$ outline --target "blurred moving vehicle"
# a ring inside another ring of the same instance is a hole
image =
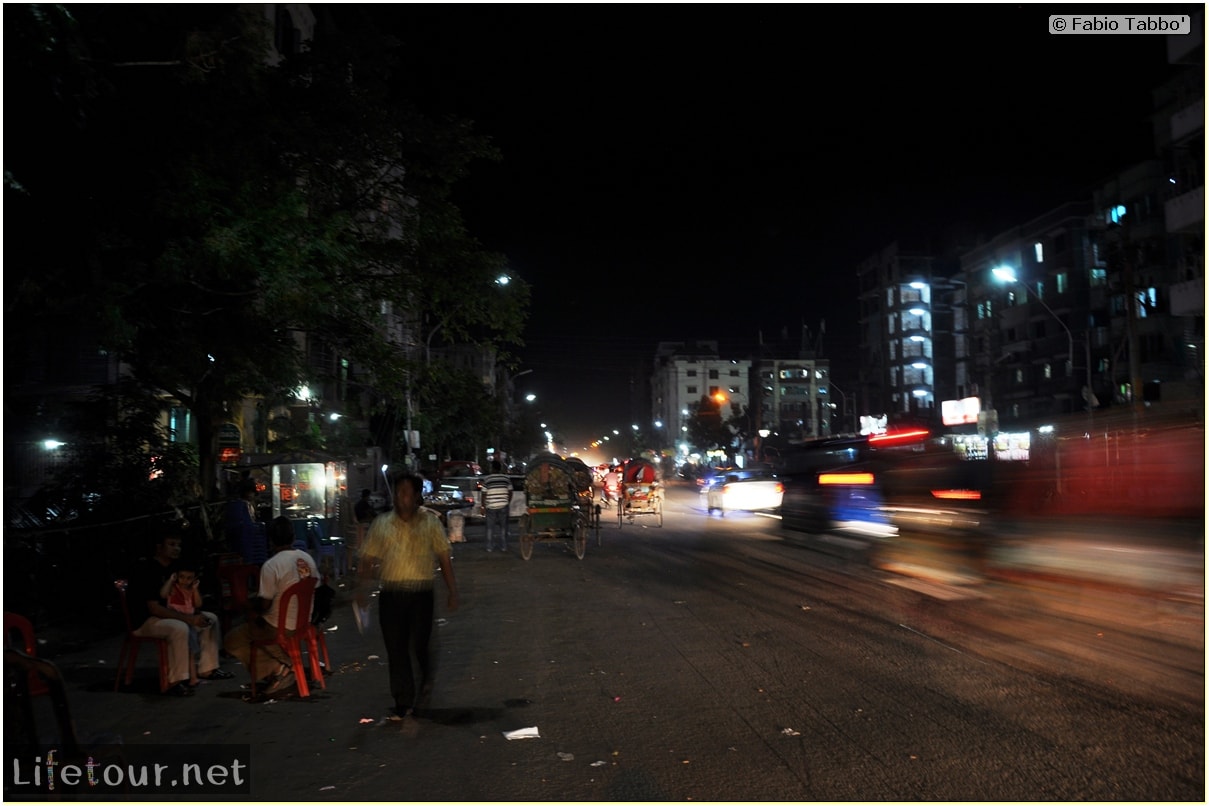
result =
[[[770,473],[749,473],[744,478],[736,474],[730,474],[702,489],[701,493],[706,499],[707,514],[717,511],[723,514],[727,511],[777,512],[782,504],[784,486],[780,479]]]
[[[876,538],[895,537],[903,524],[947,523],[951,527],[972,527],[983,520],[991,481],[990,464],[985,457],[974,458],[958,449],[952,436],[938,436],[925,429],[908,429],[865,437],[843,437],[812,441],[785,451],[779,473],[785,486],[781,509],[783,529],[817,533],[840,532]]]
[[[774,470],[772,466],[767,464],[755,464],[747,467],[721,466],[707,468],[694,480],[699,490],[704,491],[716,484],[720,483],[732,476],[742,479],[765,476],[773,474]]]

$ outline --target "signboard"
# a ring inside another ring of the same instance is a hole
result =
[[[239,447],[221,447],[219,450],[219,462],[224,465],[233,465],[239,462],[242,452]]]
[[[966,424],[973,424],[978,422],[978,416],[981,409],[981,403],[979,397],[969,397],[959,400],[942,400],[942,423],[947,426]]]
[[[217,442],[219,448],[230,447],[240,448],[242,443],[242,437],[240,427],[233,423],[225,423],[218,427]]]

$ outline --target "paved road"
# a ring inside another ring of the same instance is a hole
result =
[[[336,800],[1201,800],[1204,796],[1204,664],[1203,589],[1125,586],[1081,582],[1070,572],[1046,574],[1019,561],[1019,574],[968,585],[941,575],[890,573],[853,546],[804,538],[787,542],[775,522],[754,516],[706,517],[689,490],[674,489],[663,529],[639,522],[620,529],[610,519],[581,562],[566,542],[539,543],[531,560],[484,551],[481,526],[471,524],[454,554],[464,605],[457,613],[439,612],[438,647],[442,665],[431,714],[404,726],[384,722],[388,699],[380,636],[356,634],[347,601],[339,602],[327,635],[336,671],[312,701],[243,702],[237,681],[209,684],[189,700],[168,700],[152,692],[152,660],[145,656],[135,691],[112,692],[116,640],[52,647],[71,685],[72,705],[81,735],[118,734],[126,744],[250,743],[254,800]],[[506,732],[533,727],[541,737],[508,741]]]

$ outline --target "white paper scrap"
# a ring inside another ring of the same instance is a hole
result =
[[[354,601],[353,607],[355,623],[359,633],[363,635],[370,626],[371,622],[370,607],[361,608]]]
[[[512,740],[532,738],[540,738],[539,728],[535,726],[533,727],[528,727],[510,731],[505,731],[503,734],[507,740]]]

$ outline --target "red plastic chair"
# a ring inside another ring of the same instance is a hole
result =
[[[282,592],[278,610],[278,622],[276,634],[273,638],[253,641],[250,646],[249,669],[252,675],[251,697],[257,697],[255,673],[258,648],[277,646],[284,650],[289,658],[300,697],[305,698],[310,696],[310,688],[307,681],[307,670],[301,658],[304,642],[307,649],[312,679],[318,682],[321,688],[326,689],[324,675],[319,663],[318,632],[310,623],[314,593],[319,581],[314,577],[308,577],[298,581]],[[297,628],[292,633],[286,629],[287,618],[292,602],[296,602]]]
[[[23,616],[14,612],[4,611],[5,646],[20,650],[27,656],[31,658],[37,658],[34,631],[31,622]],[[31,670],[28,675],[28,691],[30,696],[37,696],[46,695],[51,692],[45,679],[35,671]]]
[[[221,587],[222,603],[220,616],[223,634],[228,634],[234,619],[238,616],[247,614],[250,607],[250,599],[259,584],[260,565],[239,563],[218,566],[218,573]]]
[[[119,690],[125,672],[125,686],[131,685],[140,647],[145,643],[154,644],[158,650],[160,692],[165,692],[169,687],[168,641],[164,638],[144,637],[133,634],[136,628],[131,623],[126,594],[128,580],[118,579],[113,583],[119,594],[126,632],[123,641],[119,658],[117,674],[114,687],[115,692]]]
[[[321,673],[318,677],[319,680],[323,680],[322,672],[326,671],[330,673],[331,667],[326,640],[322,628],[313,624],[308,623],[307,627],[308,633],[306,639],[308,642],[308,652],[315,653],[321,662]],[[325,688],[325,684],[320,687]]]

